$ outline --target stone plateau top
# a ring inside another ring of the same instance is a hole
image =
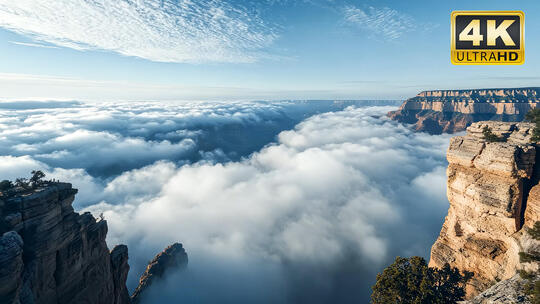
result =
[[[424,98],[433,100],[448,101],[454,98],[467,98],[482,102],[499,101],[506,99],[511,100],[536,100],[540,99],[540,88],[536,87],[529,88],[515,88],[493,89],[478,89],[456,90],[436,90],[424,91],[416,95],[416,99],[420,99]]]
[[[425,131],[432,134],[451,133],[463,131],[474,122],[483,121],[495,121],[518,122],[523,121],[526,113],[540,104],[540,88],[511,88],[507,89],[482,89],[460,90],[447,90],[425,91],[412,98],[405,100],[398,110],[389,112],[388,116],[392,119],[402,123],[411,124],[416,131]]]

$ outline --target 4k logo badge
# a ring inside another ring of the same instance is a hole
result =
[[[523,64],[525,59],[524,44],[524,13],[521,11],[454,11],[451,15],[451,60],[453,64],[462,65],[466,64],[487,65],[491,64],[496,65]]]

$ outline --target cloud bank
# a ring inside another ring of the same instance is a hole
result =
[[[384,114],[393,107],[368,107],[361,103],[295,102],[280,102],[159,104],[155,103],[136,103],[96,104],[74,103],[29,109],[27,104],[20,109],[0,109],[0,138],[7,144],[0,147],[0,176],[11,179],[27,175],[30,170],[41,168],[50,177],[73,182],[78,189],[76,208],[104,215],[109,224],[108,244],[126,243],[130,249],[130,288],[134,287],[148,260],[170,243],[178,241],[183,243],[191,259],[187,271],[175,274],[154,287],[146,296],[144,303],[279,303],[296,302],[319,303],[367,303],[376,274],[397,256],[427,255],[446,213],[444,152],[450,136],[434,136],[412,132],[407,128],[387,119]],[[114,175],[99,166],[99,162],[124,165]]]
[[[165,103],[145,102],[115,103],[47,102],[20,101],[16,102],[0,102],[0,140],[4,143],[0,147],[0,156],[6,169],[0,171],[1,175],[11,178],[19,177],[28,174],[13,167],[19,164],[26,170],[31,166],[51,171],[55,168],[67,170],[78,170],[97,178],[102,184],[127,171],[144,167],[166,159],[178,166],[203,160],[217,162],[238,160],[260,149],[265,145],[275,140],[277,133],[292,127],[312,114],[341,110],[351,104],[363,104],[367,102],[331,102],[327,101],[293,102],[289,101],[273,102],[217,102]],[[83,200],[83,196],[79,196],[76,201],[85,204],[99,202],[99,196],[89,201]],[[81,175],[77,173],[69,179],[78,187],[82,188],[73,177]]]
[[[367,301],[375,275],[397,255],[427,255],[446,212],[444,151],[449,137],[417,134],[386,119],[383,115],[389,108],[349,108],[344,111],[317,115],[299,124],[294,130],[281,132],[278,142],[240,161],[221,163],[199,163],[177,167],[167,162],[158,164],[169,169],[157,170],[152,166],[129,172],[113,181],[114,186],[126,191],[114,201],[105,200],[86,209],[96,213],[103,213],[109,222],[111,243],[127,242],[132,252],[133,277],[154,252],[174,241],[181,241],[190,253],[190,266],[186,273],[176,274],[148,295],[147,303],[163,302],[210,303],[218,301],[222,303],[257,302],[355,303]],[[127,192],[145,188],[150,176],[160,176],[160,172],[166,172],[160,189],[150,185],[145,201],[135,200]]]
[[[0,0],[0,26],[35,39],[58,46],[82,50],[98,49],[160,62],[253,62],[266,55],[260,50],[272,43],[277,37],[274,29],[257,17],[256,11],[229,1],[205,0],[198,1],[180,0],[141,0],[137,1],[121,0],[48,0],[44,1],[24,0],[16,1]]]

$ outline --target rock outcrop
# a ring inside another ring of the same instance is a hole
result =
[[[499,282],[469,301],[465,301],[461,304],[514,304],[518,303],[525,304],[531,304],[531,302],[526,295],[526,288],[528,281],[519,277],[521,276],[517,274],[507,280]]]
[[[448,168],[447,194],[450,204],[449,210],[440,234],[431,251],[430,267],[441,267],[446,263],[463,271],[473,272],[474,276],[466,288],[468,297],[474,296],[500,281],[507,280],[515,276],[517,270],[524,269],[538,272],[538,265],[527,265],[520,263],[519,252],[533,250],[539,246],[538,241],[530,240],[523,226],[530,228],[538,218],[538,207],[540,203],[539,166],[536,146],[530,143],[530,138],[534,125],[529,123],[508,123],[491,121],[474,123],[467,130],[467,135],[452,138],[447,152]],[[501,142],[487,142],[482,133],[484,127],[490,128],[493,134],[504,140]]]
[[[139,284],[132,296],[132,301],[134,304],[139,303],[143,294],[155,281],[163,278],[172,271],[187,267],[188,257],[181,243],[175,243],[167,248],[156,256],[149,264],[143,275],[141,276]]]
[[[77,190],[67,183],[46,183],[35,189],[9,196],[0,196],[0,303],[38,303],[42,304],[53,303],[101,303],[122,304],[130,302],[125,282],[129,271],[127,246],[116,246],[110,253],[105,241],[107,230],[107,221],[97,221],[90,213],[76,214],[71,206]]]
[[[540,101],[540,88],[517,88],[515,89],[487,89],[465,90],[448,90],[426,91],[420,93],[416,96],[405,101],[398,110],[388,113],[389,118],[400,122],[414,125],[415,130],[428,132],[432,134],[451,133],[462,131],[474,122],[489,120],[497,121],[516,122],[523,121],[526,113],[537,106]]]

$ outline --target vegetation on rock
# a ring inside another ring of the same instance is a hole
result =
[[[0,191],[5,191],[13,188],[14,186],[12,182],[8,180],[4,180],[0,182]]]
[[[504,137],[493,134],[491,128],[490,128],[487,126],[485,126],[482,131],[484,139],[485,140],[489,142],[504,142],[506,141]]]
[[[527,280],[528,282],[525,287],[526,293],[528,295],[531,297],[531,302],[534,304],[540,304],[540,279],[538,278],[538,274],[532,273],[522,270],[519,272],[522,278]],[[521,263],[529,263],[540,262],[540,253],[536,252],[527,253],[525,252],[520,252],[519,254]],[[532,228],[528,230],[528,232],[534,240],[540,240],[540,221],[537,221]]]
[[[539,142],[540,140],[540,108],[536,108],[531,110],[526,114],[525,119],[536,124],[536,126],[533,130],[533,133],[531,138],[531,142]]]
[[[31,175],[30,179],[24,178],[17,178],[14,182],[7,180],[0,181],[0,194],[3,196],[11,196],[17,193],[24,192],[30,190],[35,189],[49,183],[54,181],[48,181],[44,180],[45,175],[42,171],[38,170],[31,171]]]
[[[440,269],[428,267],[426,261],[420,257],[415,257],[407,258],[397,257],[394,263],[377,275],[377,280],[374,286],[372,287],[373,291],[371,298],[373,304],[397,304],[401,303],[406,304],[448,304],[463,300],[465,296],[465,284],[472,278],[473,274],[469,272],[462,273],[456,268],[451,268],[448,263]]]

